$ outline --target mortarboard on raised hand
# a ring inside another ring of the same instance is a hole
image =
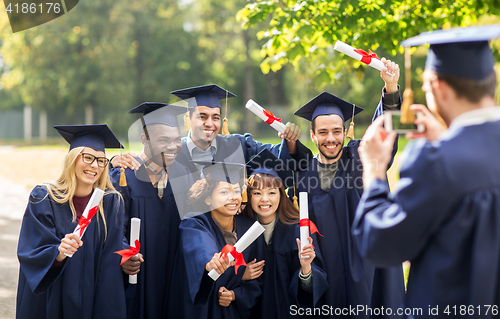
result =
[[[200,86],[190,88],[173,91],[170,93],[188,102],[187,109],[193,108],[199,106],[204,106],[212,108],[221,108],[220,100],[226,98],[226,112],[223,125],[222,132],[225,135],[229,134],[227,127],[227,99],[230,97],[236,97],[236,95],[226,90],[215,84],[208,85]],[[187,111],[185,118],[185,129],[190,131],[189,118],[189,110]]]
[[[311,100],[295,112],[293,114],[312,122],[317,116],[335,114],[341,117],[344,122],[352,118],[347,136],[352,139],[354,138],[353,132],[354,126],[354,116],[363,110],[363,109],[334,95],[327,92],[323,92]]]
[[[9,0],[4,0],[5,8],[6,9],[11,27],[13,33],[25,30],[33,27],[38,26],[57,18],[65,14],[74,8],[78,4],[79,0],[64,0],[52,2],[46,2],[42,0],[33,0],[23,3],[19,1]]]

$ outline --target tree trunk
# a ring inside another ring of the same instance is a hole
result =
[[[46,141],[47,139],[47,112],[45,111],[41,111],[40,113],[39,124],[40,122],[39,132],[39,137],[41,141]]]
[[[28,105],[27,104],[24,108],[24,140],[27,141],[31,141],[32,137],[32,107]]]
[[[92,119],[94,118],[93,113],[93,107],[91,105],[87,105],[85,108],[85,123],[86,125],[90,125],[93,124],[94,120]]]

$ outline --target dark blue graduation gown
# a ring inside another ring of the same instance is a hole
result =
[[[18,246],[18,256],[20,263],[20,271],[17,298],[16,318],[56,319],[61,318],[89,319],[102,318],[126,318],[122,271],[120,265],[121,257],[113,252],[122,249],[122,237],[123,207],[117,194],[106,194],[103,199],[103,207],[106,218],[107,234],[106,241],[103,222],[98,213],[92,220],[82,238],[83,244],[71,258],[66,258],[63,267],[51,267],[56,258],[61,240],[65,235],[74,231],[78,222],[72,222],[72,213],[68,203],[60,204],[53,201],[44,186],[37,186],[32,191],[23,219]]]
[[[184,196],[192,183],[191,175],[183,165],[176,162],[167,169],[169,179],[164,194],[160,199],[148,176],[146,169],[142,165],[138,171],[126,170],[127,187],[119,187],[120,168],[114,168],[110,173],[116,188],[122,193],[125,204],[125,248],[129,247],[128,243],[130,228],[130,218],[136,217],[141,219],[140,235],[141,253],[144,257],[144,261],[138,274],[137,284],[127,286],[127,306],[128,318],[164,318],[171,309],[165,305],[170,298],[176,299],[180,297],[175,295],[169,296],[170,285],[174,284],[176,278],[173,274],[176,263],[175,257],[179,242],[179,228],[180,218],[176,203],[176,197],[181,204],[185,202]],[[171,183],[174,179],[177,185],[176,190],[180,192],[184,189],[184,193],[173,194]],[[128,283],[128,275],[125,282]]]
[[[262,241],[262,254],[265,264],[262,277],[264,282],[262,296],[258,304],[252,314],[252,318],[264,318],[268,319],[283,318],[294,318],[292,315],[297,308],[291,312],[291,305],[310,308],[318,305],[321,298],[328,287],[326,275],[320,251],[316,249],[316,256],[311,265],[313,280],[313,293],[308,293],[303,290],[300,285],[299,272],[301,267],[298,255],[298,250],[296,238],[300,238],[300,229],[299,224],[289,225],[285,225],[277,221],[271,239],[271,246],[266,245],[265,240]],[[313,245],[316,245],[315,235],[312,235],[313,241]]]
[[[200,319],[207,318],[219,319],[238,318],[249,318],[251,309],[255,304],[262,291],[262,279],[258,278],[250,281],[240,281],[247,266],[240,266],[236,275],[233,267],[228,268],[215,282],[209,277],[205,269],[206,263],[210,261],[215,253],[219,253],[226,244],[221,232],[213,220],[210,212],[184,220],[180,224],[181,240],[181,255],[185,263],[184,279],[185,277],[184,302],[178,306],[183,307],[184,313],[183,317]],[[234,291],[236,299],[227,307],[220,306],[218,300],[218,291],[221,286]],[[236,215],[237,235],[239,239],[255,222],[244,216]],[[258,242],[255,242],[242,252],[247,263],[255,258],[259,259],[258,253]],[[257,241],[262,240],[262,235]]]
[[[354,307],[361,304],[372,308],[389,307],[395,309],[403,304],[404,294],[403,274],[401,265],[389,268],[377,268],[362,258],[361,254],[351,235],[351,228],[357,207],[363,191],[362,172],[362,164],[359,157],[358,150],[360,140],[352,140],[343,148],[343,152],[338,162],[338,168],[332,186],[328,192],[321,189],[317,167],[317,159],[313,159],[304,166],[298,167],[296,188],[296,192],[308,192],[309,208],[310,219],[316,224],[323,237],[318,237],[318,247],[321,251],[325,266],[329,287],[325,294],[325,305],[337,308]],[[381,100],[375,112],[374,119],[381,115],[384,109]],[[397,151],[397,138],[393,150],[393,158]],[[360,314],[355,318],[367,318],[366,313]]]
[[[443,312],[448,305],[452,317],[479,317],[477,306],[481,306],[481,318],[494,318],[491,308],[487,317],[485,305],[500,305],[500,165],[498,161],[500,157],[500,121],[449,129],[439,141],[431,144],[422,139],[408,145],[401,157],[400,180],[394,193],[390,193],[385,182],[375,180],[365,192],[358,208],[353,230],[361,245],[363,254],[374,264],[382,266],[396,265],[405,260],[411,260],[406,307],[422,307],[424,317],[429,317],[427,308],[439,306],[439,317],[448,316]],[[467,316],[459,316],[460,305],[475,307]],[[455,304],[457,311],[456,316],[452,308]]]
[[[285,139],[279,144],[263,144],[254,140],[251,134],[246,133],[243,135],[237,134],[223,135],[219,134],[216,138],[217,148],[217,153],[213,156],[214,161],[222,162],[220,161],[239,163],[246,163],[254,156],[264,149],[268,149],[270,151],[277,157],[283,160],[291,160],[292,158],[288,152]],[[186,165],[191,172],[196,172],[197,170],[193,163],[190,162],[192,159],[186,144],[186,136],[182,140],[182,149],[176,160]],[[300,141],[297,141],[297,147],[302,151],[294,153],[294,159],[299,160],[303,158],[306,158],[312,154],[308,149],[304,147]]]

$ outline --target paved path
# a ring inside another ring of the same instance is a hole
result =
[[[16,253],[21,221],[28,199],[29,193],[24,186],[17,185],[0,175],[0,270],[0,318],[5,319],[15,319],[15,305],[19,267],[19,264]]]
[[[16,251],[22,217],[27,204],[29,194],[29,190],[24,186],[17,184],[5,177],[7,171],[11,169],[10,165],[6,165],[0,171],[0,318],[5,319],[15,319],[15,305],[19,267]],[[14,151],[13,147],[5,146],[0,146],[0,153],[10,157]]]

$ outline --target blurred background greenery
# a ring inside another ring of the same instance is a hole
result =
[[[102,0],[98,1],[80,1],[77,7],[58,19],[37,27],[13,34],[4,7],[0,4],[0,136],[4,144],[46,144],[58,134],[51,127],[56,124],[107,123],[122,140],[127,140],[127,130],[135,119],[125,112],[144,101],[176,102],[170,91],[187,87],[215,83],[235,93],[237,97],[229,100],[229,132],[252,132],[257,139],[275,138],[276,132],[243,108],[250,97],[285,121],[296,121],[303,130],[303,139],[308,140],[309,123],[294,116],[292,112],[323,91],[328,91],[366,109],[356,119],[356,138],[361,137],[379,100],[383,84],[379,72],[333,50],[333,43],[338,39],[394,60],[403,67],[403,56],[398,42],[422,31],[460,25],[500,23],[498,0],[480,1],[435,1],[430,4],[413,0],[403,1],[360,0],[355,3],[335,0],[320,1],[174,0]],[[22,142],[1,132],[5,131],[22,130],[7,115],[21,112],[27,104],[33,109],[32,140]],[[415,102],[424,104],[424,96],[420,89],[426,51],[424,47],[414,51],[412,62]],[[40,137],[42,115],[47,118],[47,133]],[[404,70],[399,81],[404,90]],[[500,48],[497,41],[492,44]]]

